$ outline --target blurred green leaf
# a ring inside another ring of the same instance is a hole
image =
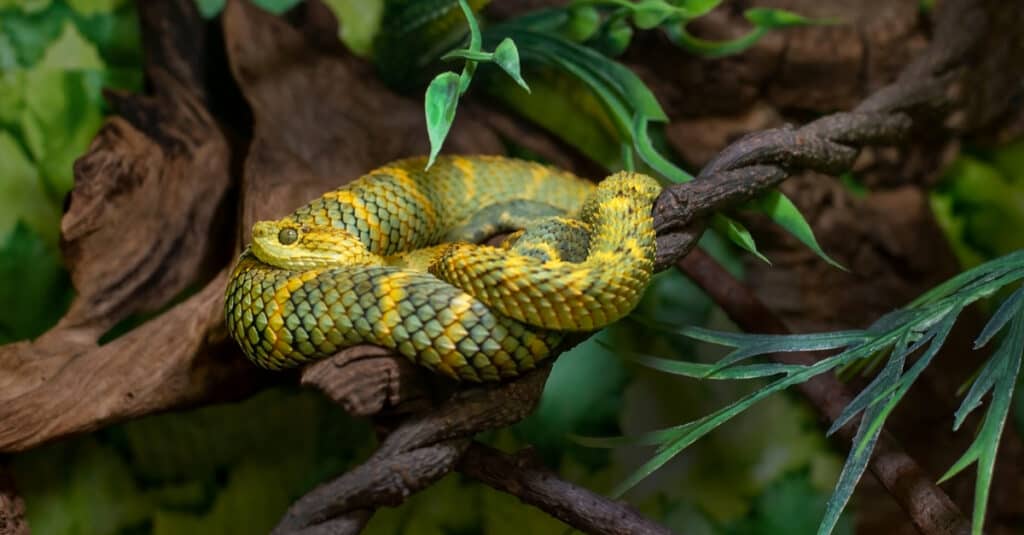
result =
[[[452,473],[422,491],[410,497],[398,508],[381,508],[376,511],[365,531],[368,535],[417,535],[493,533],[482,529],[483,517],[492,508],[484,505],[482,494],[485,487],[466,481],[458,474]],[[523,518],[527,516],[525,511],[521,510]]]
[[[686,18],[696,18],[705,15],[722,3],[722,0],[678,0],[676,3],[680,11],[684,14]]]
[[[744,17],[753,24],[762,28],[771,29],[790,27],[797,26],[834,24],[837,23],[831,19],[810,19],[793,12],[782,9],[772,8],[750,8],[744,11]]]
[[[103,120],[100,101],[104,73],[97,71],[69,71],[44,69],[40,66],[28,71],[25,80],[25,98],[26,106],[21,115],[20,126],[26,143],[45,181],[54,204],[59,204],[73,184],[73,162],[85,151]]]
[[[151,508],[148,498],[138,487],[128,467],[113,449],[100,445],[94,437],[86,437],[70,443],[66,442],[45,446],[19,455],[14,459],[13,466],[20,493],[25,499],[28,521],[34,533],[115,535],[122,530],[144,525]]]
[[[41,59],[35,67],[45,69],[62,70],[102,69],[104,64],[95,46],[84,38],[75,25],[69,20],[65,20],[60,33],[56,40],[47,47]]]
[[[756,535],[801,534],[814,533],[825,507],[825,496],[811,486],[809,472],[801,471],[787,476],[774,483],[763,492],[755,502],[752,513],[748,517],[725,530],[726,535]],[[845,535],[854,534],[853,524],[848,517],[840,517],[836,532]]]
[[[42,56],[47,46],[61,34],[66,18],[71,16],[72,12],[66,5],[57,4],[52,6],[45,6],[45,12],[41,13],[8,9],[0,15],[0,35],[4,35],[13,48],[17,58],[17,63],[22,67],[28,67],[36,63]]]
[[[962,156],[951,166],[931,195],[931,203],[937,219],[951,242],[962,264],[968,267],[976,265],[985,259],[999,256],[1024,247],[1024,234],[1015,230],[1024,227],[1024,180],[1019,180],[1024,172],[1007,167],[1014,162],[1014,151],[1022,151],[1011,146],[1005,152],[1000,151],[989,156],[1003,163],[997,165],[975,156]]]
[[[5,304],[0,310],[0,344],[35,337],[42,333],[59,319],[70,302],[72,290],[69,278],[62,266],[60,256],[53,245],[47,243],[27,226],[18,223],[0,245],[0,303]],[[0,199],[5,199],[0,191]]]
[[[152,535],[180,535],[190,533],[214,533],[226,535],[244,535],[256,533],[269,533],[276,524],[293,499],[286,485],[280,484],[280,478],[291,476],[290,472],[301,468],[301,461],[290,456],[288,452],[282,451],[277,463],[271,463],[242,460],[234,464],[228,473],[226,486],[219,492],[210,510],[202,515],[165,509],[158,509],[152,517]]]
[[[670,17],[677,14],[676,7],[662,0],[642,0],[632,7],[632,15],[634,23],[637,28],[646,30],[657,27]]]
[[[212,18],[219,14],[223,9],[226,3],[226,0],[195,0],[200,14],[205,18]]]
[[[56,245],[60,213],[46,193],[41,179],[36,169],[24,153],[14,137],[0,129],[0,177],[4,177],[0,182],[0,240],[5,239],[11,232],[18,221],[24,221],[45,243]]]
[[[601,16],[597,9],[592,6],[586,5],[573,6],[569,10],[569,18],[565,26],[566,37],[571,40],[577,42],[582,42],[588,39],[594,35],[600,27],[601,21]]]
[[[129,0],[65,0],[75,11],[85,16],[89,16],[114,11],[126,4]]]
[[[427,168],[432,165],[441,148],[454,119],[459,98],[460,76],[453,72],[446,72],[436,76],[427,89],[425,99],[425,110],[427,129],[431,147]]]
[[[621,359],[600,344],[611,339],[611,332],[605,330],[560,356],[555,363],[535,413],[513,428],[526,442],[535,446],[548,464],[556,467],[562,451],[591,466],[600,466],[606,462],[606,454],[576,447],[569,439],[569,433],[581,435],[618,433],[617,421],[622,401],[621,395],[628,378]]]
[[[325,4],[334,14],[338,21],[339,31],[339,37],[346,46],[361,57],[371,54],[373,41],[379,29],[385,6],[385,0],[325,0]]]

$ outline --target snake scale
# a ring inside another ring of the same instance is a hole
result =
[[[413,158],[390,163],[312,201],[280,220],[256,222],[252,230],[252,243],[242,254],[227,287],[226,316],[229,332],[252,361],[265,368],[280,369],[330,355],[355,344],[368,343],[390,348],[431,370],[461,381],[495,381],[517,376],[550,355],[568,331],[593,331],[622,317],[634,308],[651,277],[655,251],[655,236],[650,209],[661,187],[654,179],[638,173],[617,173],[596,186],[567,172],[536,163],[494,156],[445,156],[424,172],[425,158]],[[502,246],[470,244],[496,232],[514,232]]]

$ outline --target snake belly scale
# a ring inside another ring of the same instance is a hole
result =
[[[650,209],[660,187],[652,178],[636,173],[618,173],[596,185],[554,167],[494,156],[441,157],[427,172],[424,157],[395,161],[314,200],[282,219],[255,223],[251,244],[243,253],[229,281],[226,298],[227,328],[249,358],[264,368],[281,369],[331,355],[347,347],[366,342],[389,348],[429,369],[461,381],[495,381],[520,375],[551,354],[568,331],[593,331],[620,318],[634,308],[651,277],[655,252],[655,238]],[[520,229],[499,248],[465,242],[494,232]]]

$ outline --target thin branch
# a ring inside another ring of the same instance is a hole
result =
[[[654,523],[630,507],[563,480],[539,465],[528,451],[510,455],[474,441],[465,452],[457,467],[459,471],[481,481],[498,490],[514,495],[525,503],[535,506],[556,518],[584,532],[621,535],[646,534],[670,534],[670,530]]]

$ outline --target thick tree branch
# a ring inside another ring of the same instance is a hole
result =
[[[97,347],[95,339],[125,313],[161,305],[195,275],[195,264],[207,246],[206,240],[187,239],[196,229],[182,226],[174,241],[164,243],[167,251],[191,243],[196,251],[161,255],[161,263],[123,263],[133,285],[118,285],[143,295],[120,306],[82,300],[76,315],[36,343],[3,347],[0,364],[23,373],[9,375],[0,421],[17,423],[0,434],[0,450],[19,450],[75,432],[174,407],[216,399],[231,378],[254,389],[267,379],[233,365],[238,352],[226,347],[220,315],[223,278],[213,279],[204,291],[115,343]],[[739,205],[772,187],[800,168],[836,173],[849,167],[863,145],[902,141],[919,128],[943,128],[952,135],[989,123],[1020,90],[1020,76],[999,72],[1020,67],[1021,40],[1005,39],[1019,28],[1021,7],[1017,2],[951,0],[944,3],[935,39],[924,56],[906,69],[897,82],[879,91],[850,113],[831,115],[800,128],[775,129],[746,137],[723,151],[693,182],[668,188],[653,208],[659,233],[659,269],[671,266],[692,249],[711,212]],[[254,113],[254,141],[248,148],[241,192],[243,229],[255,218],[278,213],[383,161],[424,150],[421,104],[389,94],[354,59],[323,56],[310,50],[292,28],[244,3],[230,2],[224,16],[225,41],[236,80]],[[396,423],[380,421],[391,431],[369,462],[297,501],[279,527],[280,532],[351,532],[360,530],[377,506],[398,502],[464,462],[472,464],[471,437],[479,431],[509,424],[528,415],[539,397],[547,371],[541,370],[509,384],[455,392],[450,384],[417,385],[421,372],[364,348],[346,362],[324,362],[303,371],[303,383],[316,386],[354,412],[373,413],[397,406],[407,411]],[[171,65],[167,74],[150,74],[178,91],[170,98],[134,101],[114,98],[125,115],[137,109],[167,112],[182,125],[169,131],[138,113],[132,122],[114,119],[108,133],[131,132],[144,163],[150,153],[181,161],[174,175],[179,185],[195,179],[214,191],[179,202],[201,235],[213,227],[214,208],[229,182],[227,147],[204,107],[209,103],[195,73],[202,42],[179,51],[181,34],[162,30],[150,58]],[[107,221],[103,191],[90,191],[85,179],[103,174],[116,178],[144,175],[153,178],[135,185],[139,199],[128,202],[141,229],[166,239],[160,201],[167,200],[156,165],[125,170],[114,166],[108,174],[81,164],[72,213],[97,211],[82,236],[81,273],[100,257],[88,241],[111,232],[123,247],[120,221]],[[571,502],[578,490],[566,483],[538,478],[516,495],[588,531],[617,533],[638,519],[616,514],[612,502],[594,502],[605,518]],[[963,524],[954,508],[941,507],[943,495],[900,491],[908,482],[919,486],[919,477],[895,477],[891,491],[906,496],[907,507],[917,524],[944,534]],[[461,139],[453,129],[452,145],[468,152],[494,152],[501,145],[489,130],[470,125]],[[155,345],[178,348],[147,368],[132,358],[153,345],[153,332],[175,335],[177,342]],[[177,1],[187,27],[201,25],[191,2]],[[496,462],[494,477],[518,478],[516,464]],[[84,384],[90,397],[75,406],[49,403],[53,398],[77,399]],[[894,474],[907,467],[898,454],[891,459],[900,469],[879,465],[880,472]],[[128,250],[150,260],[152,246]],[[50,423],[64,413],[74,415],[59,427]],[[335,129],[309,129],[316,122],[343,126]],[[65,234],[71,234],[75,217],[65,216]],[[106,297],[100,285],[83,294]],[[93,318],[98,310],[112,310],[116,313]],[[280,65],[289,65],[289,76],[280,76]],[[82,275],[75,285],[96,282]],[[140,2],[142,14],[156,8]]]

